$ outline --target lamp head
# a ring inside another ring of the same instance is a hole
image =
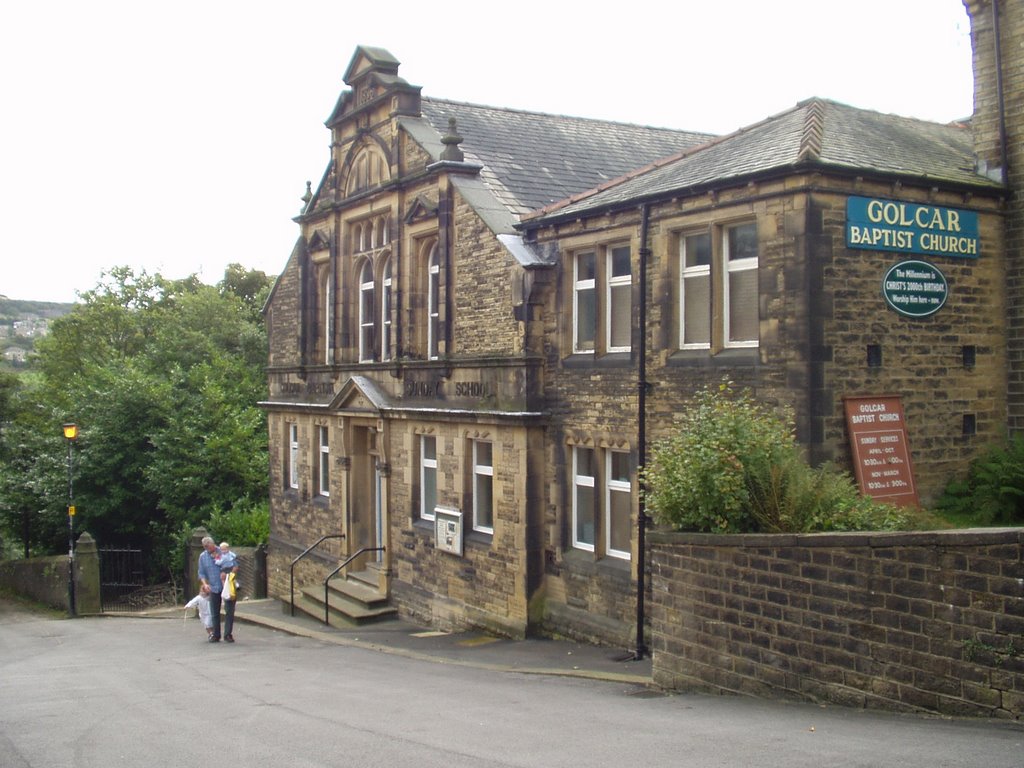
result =
[[[65,423],[63,426],[63,433],[65,438],[70,441],[76,440],[78,436],[78,428],[76,423]]]

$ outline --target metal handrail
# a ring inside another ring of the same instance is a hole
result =
[[[349,557],[329,574],[323,581],[324,591],[324,609],[325,613],[324,620],[325,625],[329,626],[328,581],[355,559],[363,554],[370,552],[385,552],[384,546],[374,548],[364,547]]]
[[[297,563],[323,542],[329,539],[337,538],[341,539],[345,538],[345,534],[331,534],[323,536],[299,555],[291,561],[290,570],[290,603],[291,607],[290,614],[294,616],[295,605],[294,604],[294,569]]]

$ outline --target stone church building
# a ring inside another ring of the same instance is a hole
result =
[[[358,47],[344,75],[345,86],[329,118],[330,154],[322,180],[310,187],[298,218],[300,236],[267,304],[271,488],[270,593],[322,612],[328,573],[331,610],[359,619],[390,611],[442,629],[476,627],[517,638],[536,631],[628,647],[638,642],[645,569],[638,470],[652,441],[669,434],[699,388],[729,379],[764,401],[791,409],[809,458],[861,470],[850,435],[851,413],[873,421],[899,405],[908,465],[874,475],[873,495],[907,492],[926,504],[983,449],[1024,418],[1021,354],[1020,202],[1010,191],[1020,144],[1021,52],[1003,50],[1008,76],[993,71],[992,0],[972,0],[977,100],[975,120],[944,126],[813,98],[726,137],[496,108],[431,98],[399,76],[399,62],[382,48]],[[1013,0],[1005,14],[1019,30],[1022,1]],[[1013,99],[994,98],[999,82]]]

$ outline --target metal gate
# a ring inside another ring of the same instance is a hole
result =
[[[99,548],[101,609],[104,612],[131,612],[139,609],[139,593],[143,590],[145,583],[142,553],[141,549],[103,547]]]

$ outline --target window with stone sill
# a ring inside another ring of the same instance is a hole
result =
[[[603,556],[627,560],[631,559],[633,493],[632,486],[632,454],[628,451],[613,449],[600,449],[578,445],[572,447],[571,543],[573,548]]]
[[[391,268],[391,252],[389,236],[390,218],[386,212],[372,217],[347,223],[347,239],[349,251],[356,263],[354,279],[359,291],[356,305],[357,341],[356,353],[360,362],[392,359],[391,311],[392,291]]]
[[[493,492],[493,444],[489,441],[475,439],[471,441],[471,457],[472,465],[471,478],[473,522],[473,530],[481,533],[492,534],[494,529],[493,508],[494,503]]]
[[[724,349],[757,347],[759,340],[758,242],[756,221],[728,225],[717,225],[703,230],[686,232],[678,235],[678,348],[685,350],[708,350],[714,352]]]
[[[316,281],[316,303],[317,328],[315,358],[325,364],[331,364],[332,356],[334,325],[333,320],[333,310],[332,271],[325,251],[322,261],[314,261]]]
[[[614,243],[578,250],[572,255],[572,353],[577,354],[598,354],[630,351],[632,328],[632,258],[629,243]]]
[[[321,425],[317,427],[318,439],[318,467],[317,486],[319,495],[325,497],[330,497],[330,463],[329,430],[327,426]]]
[[[427,273],[427,358],[433,360],[438,359],[441,327],[440,322],[440,266],[437,240],[431,243],[427,251],[426,269]]]
[[[419,438],[419,515],[420,519],[430,521],[435,520],[435,508],[437,504],[437,445],[435,436],[422,434]]]
[[[298,473],[299,453],[298,427],[296,423],[290,422],[286,424],[285,461],[286,468],[285,475],[288,489],[296,489],[299,487],[299,477]]]

